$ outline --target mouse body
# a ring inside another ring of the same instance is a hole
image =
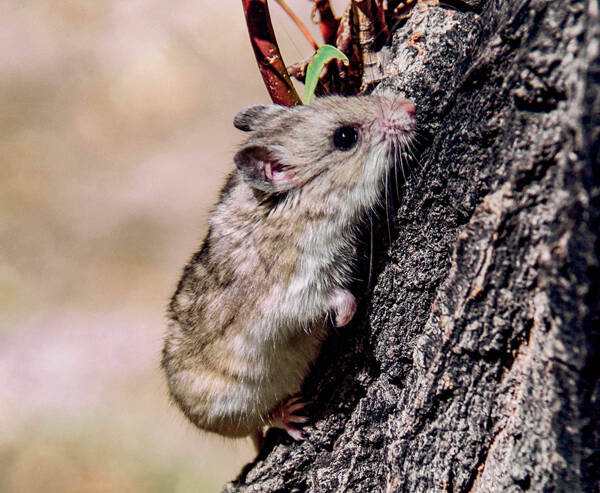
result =
[[[344,327],[355,315],[356,301],[348,289],[352,279],[354,244],[361,224],[379,201],[395,156],[413,138],[415,106],[408,100],[382,96],[328,97],[318,98],[309,106],[253,105],[238,112],[233,125],[250,134],[234,157],[236,169],[230,174],[209,219],[209,230],[202,246],[187,265],[168,309],[169,324],[161,359],[172,397],[189,419],[200,428],[233,438],[260,433],[265,425],[282,427],[296,439],[302,438],[295,425],[306,419],[296,413],[303,404],[289,396],[297,394],[332,324]]]

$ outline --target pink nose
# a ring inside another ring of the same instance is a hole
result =
[[[410,101],[407,100],[402,103],[402,107],[401,109],[407,113],[412,117],[414,116],[416,112],[416,108],[414,104]]]
[[[400,135],[410,134],[414,126],[414,117],[416,110],[414,103],[408,100],[400,100],[396,99],[389,102],[389,106],[385,107],[383,112],[377,122],[378,127],[382,130],[384,138],[391,138],[395,139]]]

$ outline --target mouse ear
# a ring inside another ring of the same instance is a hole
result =
[[[256,145],[244,148],[235,155],[234,160],[238,169],[247,183],[254,188],[270,193],[274,193],[286,191],[298,186],[297,179],[293,171],[292,167],[286,164],[285,152],[273,146],[269,147]]]
[[[243,131],[249,131],[256,130],[259,125],[267,118],[280,112],[285,108],[279,105],[262,105],[258,104],[249,106],[240,110],[234,118],[233,125],[237,128]]]

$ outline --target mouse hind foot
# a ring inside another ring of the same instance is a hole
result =
[[[295,425],[308,422],[308,417],[302,415],[297,413],[307,405],[302,401],[300,396],[290,396],[285,399],[268,414],[268,422],[269,426],[279,428],[285,430],[287,434],[297,441],[302,441],[304,438],[302,433]]]

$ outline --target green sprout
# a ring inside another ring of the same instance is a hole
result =
[[[341,59],[346,64],[350,63],[347,56],[337,48],[331,45],[325,44],[317,50],[307,68],[305,80],[305,103],[310,104],[314,96],[314,93],[322,71],[326,64],[333,59]]]

